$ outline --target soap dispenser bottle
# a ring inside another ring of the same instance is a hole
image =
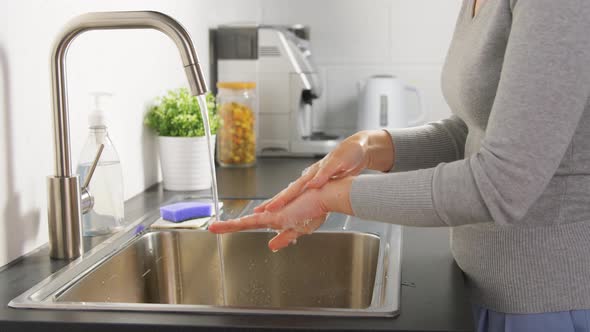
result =
[[[83,222],[82,229],[84,236],[94,236],[114,233],[122,228],[124,217],[124,202],[122,170],[118,154],[108,134],[104,109],[112,94],[104,92],[95,92],[91,94],[93,101],[93,108],[89,115],[89,134],[82,151],[77,168],[80,179],[80,183],[84,183],[101,144],[104,146],[88,188],[89,192],[94,199],[93,208],[87,213],[83,215]]]

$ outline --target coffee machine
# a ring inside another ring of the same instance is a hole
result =
[[[257,155],[262,156],[320,156],[329,153],[339,142],[339,137],[313,131],[313,121],[314,101],[322,95],[322,86],[318,71],[313,62],[309,40],[309,29],[300,25],[293,26],[259,25],[225,25],[211,31],[211,75],[213,86],[219,81],[251,81],[257,83],[258,119]]]

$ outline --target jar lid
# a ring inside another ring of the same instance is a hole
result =
[[[217,88],[219,88],[237,90],[253,89],[257,86],[255,82],[218,82],[217,84]]]

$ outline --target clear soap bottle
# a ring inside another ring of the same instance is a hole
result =
[[[82,231],[84,236],[95,236],[115,233],[122,228],[124,220],[124,201],[122,169],[118,154],[108,134],[104,109],[107,101],[112,95],[104,92],[91,93],[95,105],[89,115],[89,134],[82,151],[77,168],[81,184],[85,182],[86,177],[95,158],[100,145],[105,145],[93,176],[87,189],[94,198],[94,204],[92,210],[83,215]]]

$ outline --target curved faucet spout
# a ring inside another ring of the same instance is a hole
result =
[[[123,12],[109,12],[87,13],[74,18],[67,24],[58,37],[54,45],[51,58],[52,92],[52,100],[55,152],[55,175],[48,178],[48,212],[50,255],[54,258],[69,259],[78,257],[82,254],[81,217],[81,206],[79,182],[78,176],[72,173],[69,121],[66,81],[66,64],[65,60],[69,46],[76,37],[85,31],[96,30],[123,29],[154,29],[162,32],[171,38],[179,50],[192,93],[197,96],[207,93],[207,88],[194,46],[188,33],[176,20],[162,13],[149,11],[125,11]]]
[[[69,46],[76,37],[85,31],[96,30],[125,29],[154,29],[162,32],[171,38],[179,50],[192,93],[197,96],[207,92],[207,88],[203,74],[199,64],[198,57],[189,34],[182,25],[169,16],[162,13],[150,11],[123,11],[121,12],[100,12],[83,14],[74,18],[67,24],[58,37],[54,45],[51,61],[54,123],[56,153],[55,164],[55,175],[59,177],[68,177],[72,175],[69,135],[68,111],[66,81],[66,65],[65,60]]]

